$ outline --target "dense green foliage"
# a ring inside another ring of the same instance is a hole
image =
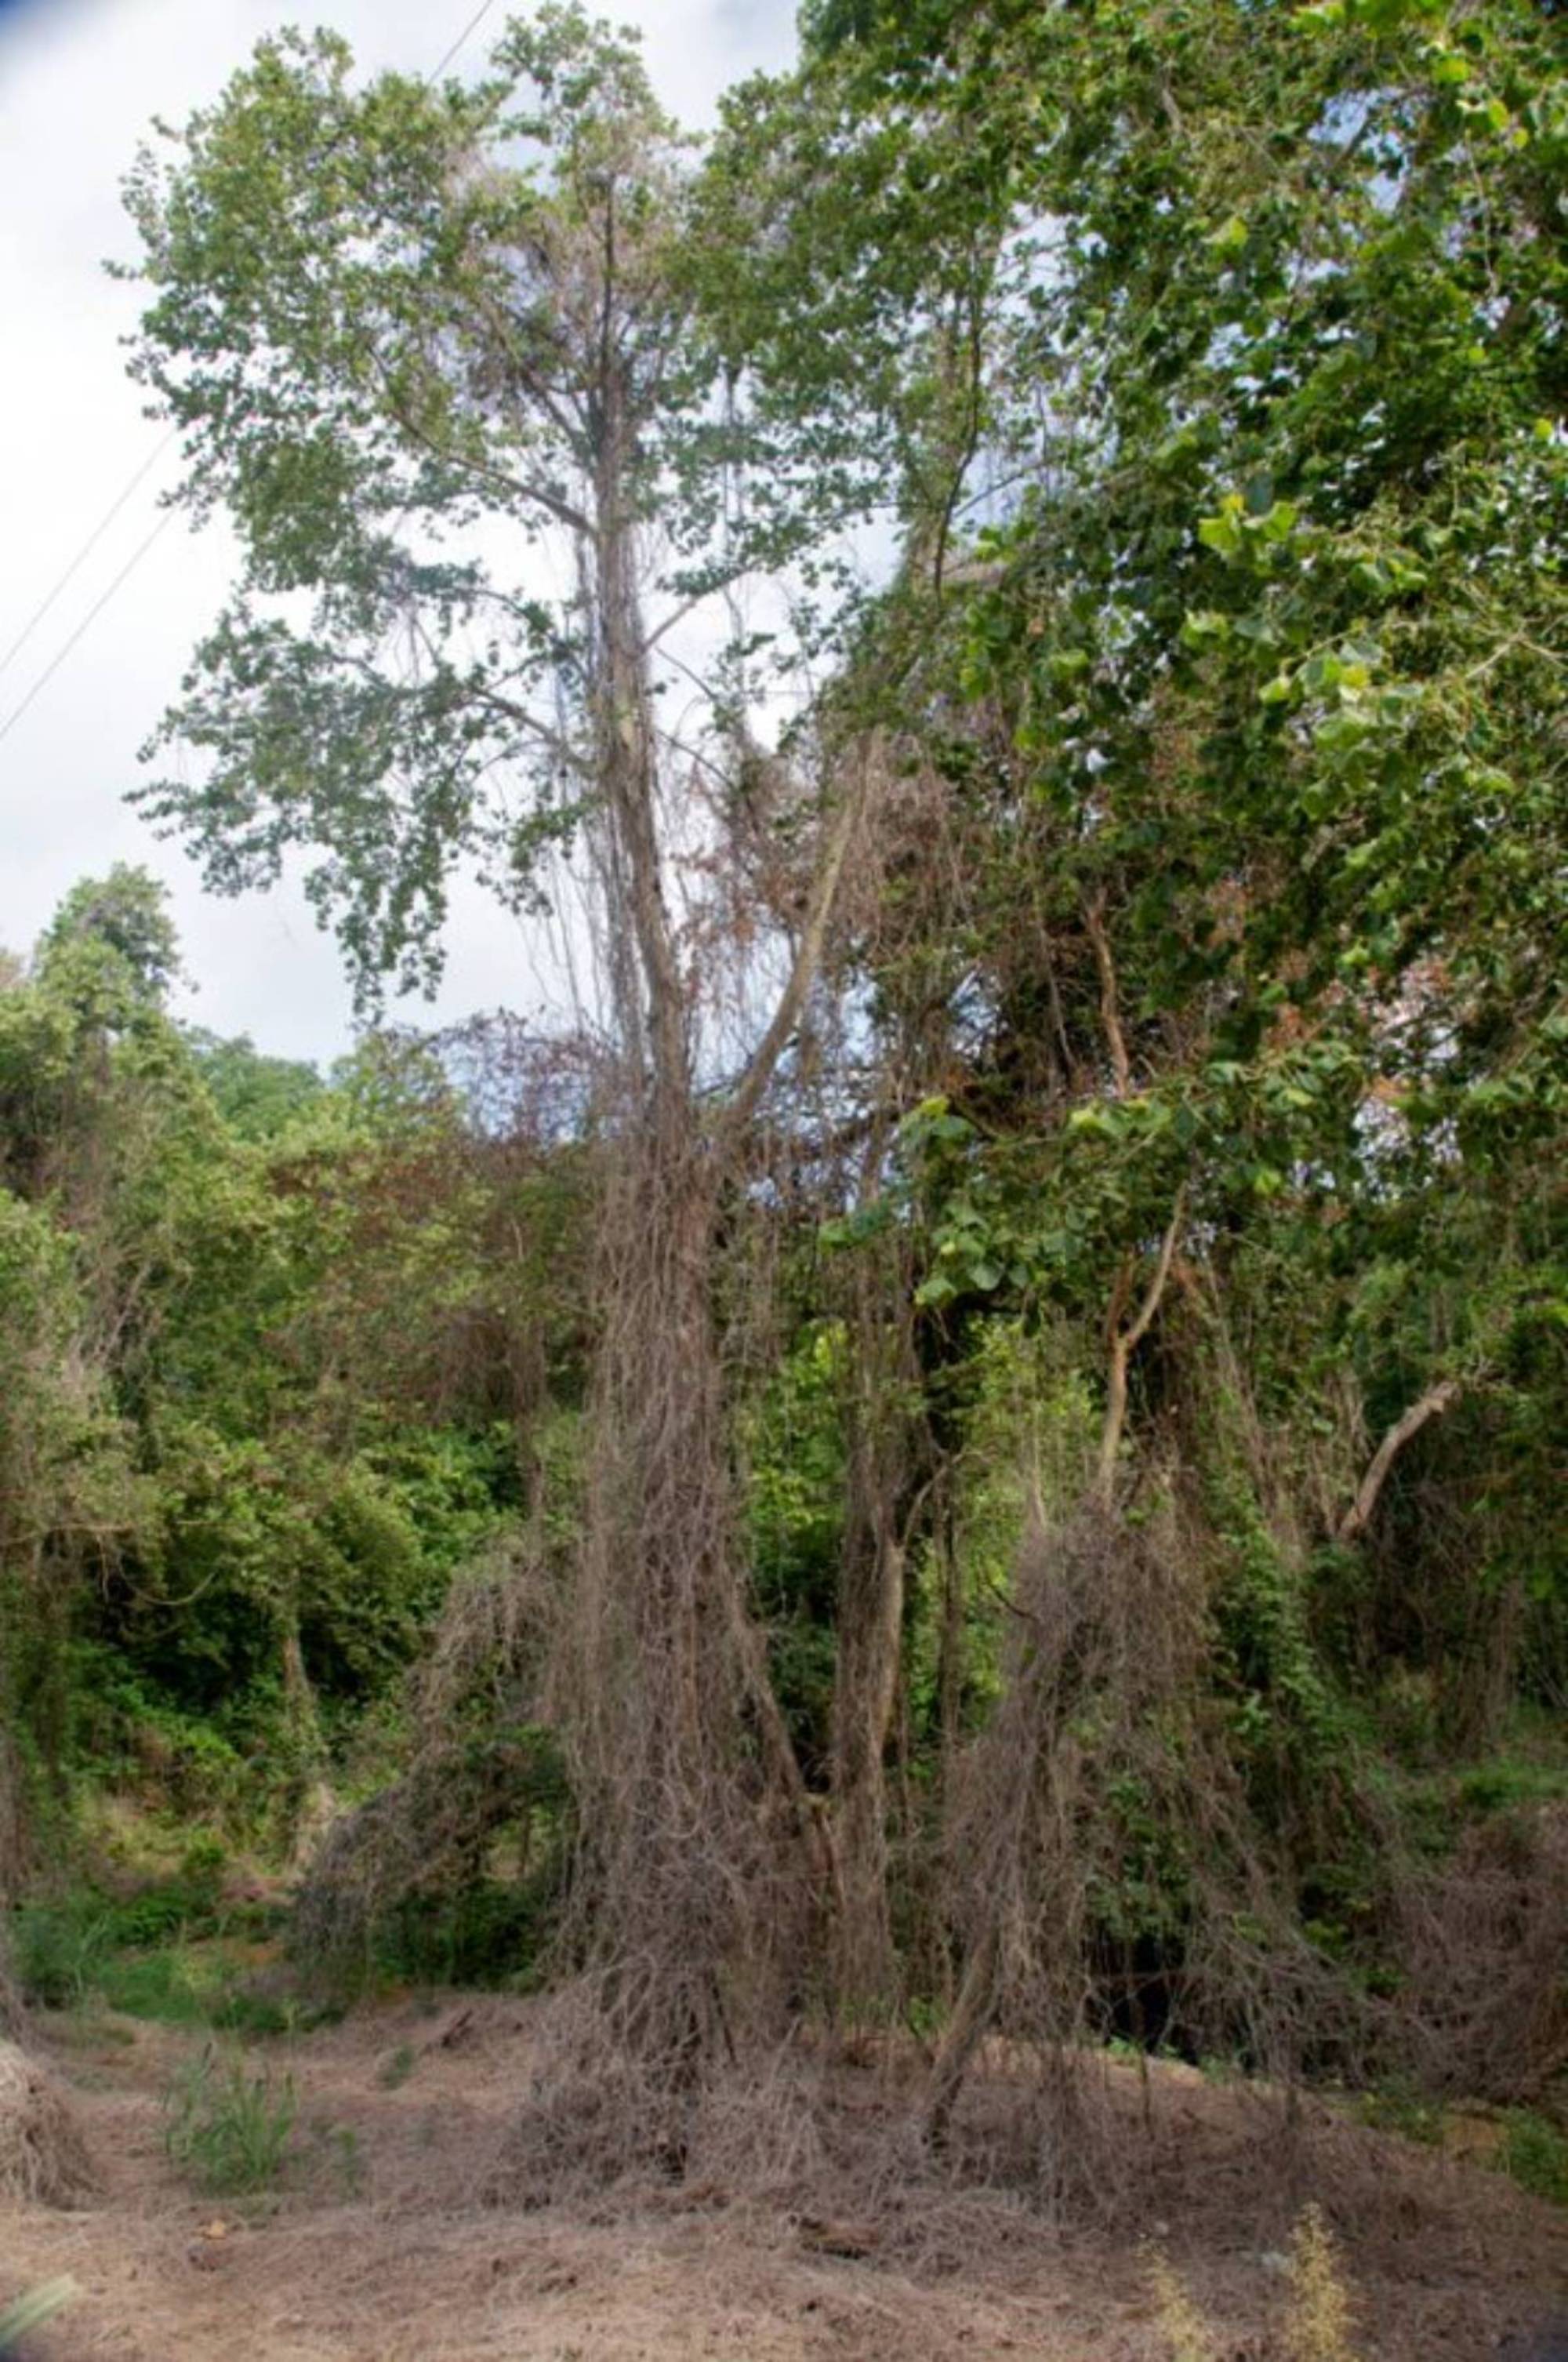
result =
[[[951,315],[965,333],[942,358],[966,423],[906,579],[871,628],[920,641],[921,753],[943,780],[951,858],[901,871],[858,955],[886,1025],[935,1097],[904,1126],[906,1186],[930,1243],[921,1297],[963,1329],[1052,1303],[1092,1320],[1179,1201],[1263,1417],[1302,1447],[1330,1432],[1346,1383],[1373,1437],[1435,1382],[1463,1387],[1425,1505],[1439,1532],[1387,1536],[1423,1606],[1424,1634],[1362,1602],[1356,1642],[1393,1671],[1409,1650],[1450,1685],[1459,1723],[1488,1689],[1473,1651],[1490,1606],[1526,1596],[1548,1693],[1560,1697],[1562,1566],[1548,1506],[1562,1377],[1561,1197],[1551,1171],[1563,1116],[1562,569],[1565,148],[1560,29],[1534,8],[1227,6],[818,13],[802,76],[742,94],[719,160],[723,203],[749,205],[760,260],[720,289],[734,337],[774,374],[826,379],[834,402],[865,398],[867,349],[907,352]],[[1446,1562],[1461,1531],[1462,1581],[1414,1574],[1424,1539]]]
[[[571,1183],[566,1171],[543,1199],[525,1144],[484,1138],[431,1052],[391,1037],[370,1039],[325,1083],[314,1073],[179,1028],[161,1006],[171,948],[160,902],[146,878],[124,872],[71,896],[27,975],[0,996],[0,1087],[6,1108],[3,1278],[9,1367],[4,1451],[6,1717],[37,1813],[76,1770],[175,1813],[218,1818],[238,1833],[280,1835],[331,1751],[396,1698],[398,1681],[459,1565],[513,1512],[518,1496],[515,1419],[532,1369],[525,1335],[546,1281],[517,1254],[530,1230],[569,1254]],[[114,921],[123,903],[148,923],[138,933]]]

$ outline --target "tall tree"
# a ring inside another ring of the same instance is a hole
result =
[[[199,513],[224,503],[241,530],[246,577],[162,733],[208,757],[198,777],[148,791],[153,814],[189,832],[220,889],[271,880],[292,844],[316,848],[306,889],[336,923],[362,991],[436,974],[449,872],[466,857],[514,905],[536,896],[541,849],[580,832],[596,885],[620,1156],[604,1213],[597,1450],[566,1686],[604,1986],[644,2054],[685,2068],[719,2036],[726,1979],[764,1943],[767,1900],[752,1786],[779,1798],[772,1822],[805,1843],[810,1817],[745,1595],[731,1501],[710,1280],[721,1197],[741,1171],[747,1131],[804,1009],[868,770],[854,774],[825,829],[777,1002],[741,1074],[711,1103],[700,1025],[705,979],[683,944],[678,906],[706,823],[684,795],[659,708],[661,653],[684,611],[747,562],[707,456],[734,439],[679,253],[688,204],[685,147],[655,102],[635,50],[574,7],[551,6],[507,29],[485,81],[434,90],[393,74],[357,90],[344,43],[328,34],[266,41],[215,109],[193,118],[169,167],[145,157],[129,187],[152,290],[135,364],[185,431],[185,499]],[[551,563],[569,568],[567,596],[545,595]]]

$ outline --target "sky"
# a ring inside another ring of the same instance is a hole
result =
[[[160,841],[124,798],[142,775],[137,752],[175,695],[188,657],[222,602],[234,568],[234,546],[220,524],[195,535],[177,515],[136,556],[160,522],[157,492],[174,480],[176,451],[154,458],[165,429],[143,416],[144,395],[126,379],[119,340],[135,323],[138,291],[106,275],[105,259],[134,259],[134,234],[120,204],[120,182],[154,114],[177,121],[215,95],[262,34],[284,23],[329,23],[348,37],[362,66],[428,72],[479,10],[474,0],[0,0],[0,300],[8,359],[0,384],[0,947],[26,953],[72,882],[120,861],[143,864],[166,881],[195,990],[179,995],[177,1014],[282,1056],[331,1059],[352,1039],[352,1002],[336,947],[291,882],[269,894],[214,899],[179,844]],[[783,67],[794,52],[794,0],[606,0],[606,16],[642,27],[649,69],[665,105],[695,128],[712,121],[719,92],[752,70]],[[438,1000],[393,1007],[406,1022],[447,1022],[495,1006],[536,1016],[555,991],[548,944],[474,889],[460,889],[454,903],[447,977]],[[21,648],[6,653],[140,466],[154,463]],[[495,0],[449,71],[475,71],[515,0]],[[81,640],[10,727],[11,717],[83,623]],[[89,614],[128,565],[133,568],[90,624]]]

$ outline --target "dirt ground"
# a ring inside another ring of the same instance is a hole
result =
[[[876,2192],[745,2173],[746,2125],[735,2126],[735,2172],[522,2207],[487,2196],[528,2081],[531,2036],[526,2005],[483,2001],[433,2015],[408,2003],[360,2013],[341,2025],[263,2048],[297,2083],[303,2165],[281,2197],[243,2204],[193,2196],[164,2151],[162,2094],[195,2037],[128,2019],[44,2027],[45,2046],[72,2094],[103,2181],[100,2196],[72,2213],[0,2204],[0,2301],[59,2273],[80,2283],[77,2301],[26,2345],[27,2362],[921,2362],[1007,2355],[1024,2362],[1154,2362],[1165,2355],[1138,2234],[1159,2243],[1215,2328],[1215,2362],[1270,2362],[1277,2353],[1290,2226],[1307,2195],[1320,2197],[1355,2290],[1360,2353],[1381,2362],[1464,2362],[1487,2355],[1556,2360],[1568,2300],[1568,2219],[1475,2165],[1327,2119],[1293,2149],[1273,2112],[1183,2069],[1161,2070],[1146,2090],[1124,2069],[1109,2102],[1140,2166],[1139,2214],[1100,2232],[1055,2229],[1021,2193],[885,2170]],[[861,2125],[898,2123],[898,2075],[884,2063],[837,2070],[833,2105]]]

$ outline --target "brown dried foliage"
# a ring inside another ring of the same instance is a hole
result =
[[[1568,1957],[1568,1813],[1561,1804],[1545,1804],[1507,1814],[1465,1831],[1452,1858],[1437,1871],[1405,1877],[1395,1897],[1408,1978],[1400,2018],[1410,2065],[1434,2092],[1506,2104],[1539,2105],[1555,2080],[1568,2070],[1568,1987],[1562,1967]]]
[[[1158,1977],[1164,2037],[1233,2055],[1287,2091],[1309,2051],[1344,2056],[1365,2040],[1362,2003],[1298,1933],[1289,1871],[1253,1814],[1208,1696],[1205,1560],[1171,1489],[1136,1528],[1090,1497],[1068,1523],[1053,1527],[1037,1506],[1026,1538],[1013,1596],[1004,1694],[956,1779],[946,1839],[948,1909],[964,1935],[966,1975],[934,2067],[926,2105],[927,2136],[944,2145],[960,2091],[982,2038],[996,2030],[1018,2042],[1034,2074],[1037,2170],[1043,2195],[1056,2204],[1114,2197],[1118,2161],[1105,2137],[1091,2046],[1106,2033],[1106,2002],[1121,1997],[1135,2027],[1143,1996],[1136,1948],[1106,1946],[1127,1885],[1144,1891],[1144,1914],[1167,1912],[1173,1942]]]
[[[69,2107],[50,2073],[14,2043],[0,2040],[0,2196],[53,2207],[70,2207],[88,2194],[94,2186],[94,2174],[83,2137]]]
[[[526,1828],[533,1798],[545,1774],[538,1742],[525,1729],[535,1716],[548,1616],[547,1586],[536,1550],[521,1545],[497,1552],[455,1584],[427,1654],[410,1681],[409,1716],[415,1745],[405,1774],[331,1826],[300,1884],[294,1913],[295,1950],[311,1981],[329,1989],[353,1989],[370,1968],[379,1926],[410,1897],[448,1897],[477,1875],[496,1838],[508,1829]]]
[[[594,2004],[586,2060],[633,2092],[632,2116],[656,2121],[694,2101],[712,2073],[778,2024],[802,1923],[803,1796],[767,1678],[762,1639],[747,1611],[712,1311],[712,1185],[700,1155],[628,1137],[602,1215],[599,1346],[583,1531],[543,1684],[544,1710],[564,1749],[580,1838],[572,1892],[573,1938],[585,1981],[564,2014],[568,2051],[576,2050],[574,2008],[587,1993]]]

